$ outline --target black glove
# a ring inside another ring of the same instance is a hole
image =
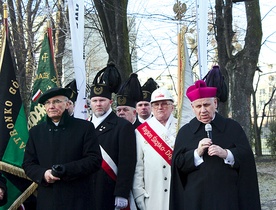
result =
[[[63,165],[53,165],[52,168],[52,172],[51,172],[53,176],[61,178],[65,175],[65,166]]]

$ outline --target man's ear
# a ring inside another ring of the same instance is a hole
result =
[[[70,108],[69,107],[73,102],[70,100],[69,99],[66,103],[66,109]]]
[[[218,102],[218,98],[216,97],[214,99],[215,107],[217,110]]]

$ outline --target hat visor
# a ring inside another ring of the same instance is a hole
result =
[[[165,98],[160,98],[152,100],[149,102],[151,103],[159,101],[169,100],[173,102],[175,101],[171,98],[167,98],[163,97]]]

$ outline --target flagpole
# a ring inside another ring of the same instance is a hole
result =
[[[192,110],[188,99],[185,93],[187,89],[193,82],[193,78],[192,71],[189,60],[187,44],[186,45],[185,34],[186,28],[185,26],[181,27],[181,20],[184,16],[185,13],[187,9],[185,3],[181,3],[181,2],[177,0],[177,2],[174,6],[174,11],[176,14],[176,19],[179,20],[178,29],[178,37],[177,35],[178,47],[177,51],[178,55],[178,70],[177,68],[178,74],[178,97],[177,110],[178,120],[177,129],[178,129],[182,126],[190,121],[193,117]]]
[[[178,75],[178,101],[177,106],[178,104],[177,111],[178,116],[181,116],[182,114],[183,96],[183,89],[184,91],[183,84],[183,65],[184,65],[182,61],[184,61],[185,62],[183,58],[182,59],[183,51],[180,49],[183,48],[183,44],[181,42],[183,39],[181,31],[179,32],[178,33]],[[181,117],[178,117],[178,121],[177,128],[178,130],[181,126],[181,122],[180,121]]]
[[[7,3],[4,3],[3,6],[3,17],[4,15],[3,22],[5,28],[7,38],[8,36],[8,22],[7,17],[8,19]]]
[[[185,66],[185,59],[183,59],[183,42],[182,44],[183,38],[183,34],[184,32],[182,28],[181,27],[181,21],[186,11],[186,5],[184,2],[183,4],[178,0],[175,2],[173,9],[176,15],[175,17],[178,21],[177,28],[177,53],[178,57],[177,74],[178,75],[177,78],[178,86],[177,90],[178,96],[177,94],[178,100],[178,107],[177,109],[178,113],[181,111],[182,107],[182,103],[183,99],[182,95],[183,89],[183,70],[184,70],[183,66]]]
[[[52,29],[50,20],[47,20],[47,29],[48,37],[50,45],[50,50],[52,55],[52,59],[54,64],[54,66],[56,66],[54,58],[54,48],[52,36]]]
[[[58,72],[56,66],[55,58],[54,53],[54,45],[53,41],[52,28],[51,23],[48,17],[47,24],[47,32],[50,48],[51,53],[52,57],[53,65],[54,65],[54,69],[56,73],[57,82],[57,86],[59,86],[60,88],[61,84],[60,86],[60,81],[58,77]]]
[[[178,103],[181,102],[181,97],[182,99],[180,92],[181,94],[181,85],[182,87],[181,83],[182,79],[181,74],[181,68],[182,64],[181,59],[181,43],[180,45],[181,39],[181,33],[178,33],[177,38],[178,39],[177,41],[178,45],[177,43],[177,49],[178,53],[177,51],[178,57],[178,63],[177,68],[178,66],[178,73],[177,71],[178,79],[177,77],[178,81]]]

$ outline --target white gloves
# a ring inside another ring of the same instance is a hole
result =
[[[126,208],[128,204],[128,200],[122,197],[120,197],[116,196],[115,199],[115,209],[122,209]]]
[[[145,210],[146,209],[145,206],[145,199],[144,195],[140,195],[142,196],[137,197],[135,200],[137,207],[141,210]]]

